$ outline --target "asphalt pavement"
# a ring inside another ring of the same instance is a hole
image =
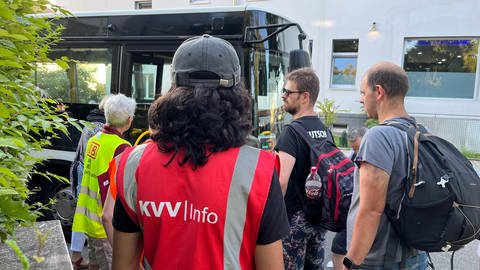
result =
[[[479,259],[476,253],[477,247],[480,241],[476,240],[470,243],[462,249],[456,251],[453,257],[453,270],[480,270],[480,264]],[[442,252],[440,253],[432,253],[430,254],[436,270],[451,270],[450,264],[452,252]],[[335,233],[328,232],[326,236],[325,246],[325,270],[330,270],[334,267],[328,267],[328,262],[331,261],[331,242]]]

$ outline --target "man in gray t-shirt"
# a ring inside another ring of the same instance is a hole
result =
[[[384,269],[384,260],[387,249],[387,243],[396,239],[395,234],[391,232],[392,228],[384,212],[386,205],[397,206],[403,194],[402,182],[406,176],[407,170],[406,134],[398,129],[388,126],[375,126],[363,138],[358,154],[355,160],[358,166],[355,172],[354,189],[347,224],[347,254],[344,260],[344,269]],[[362,79],[360,100],[368,116],[379,120],[379,124],[388,121],[396,121],[408,124],[409,118],[404,106],[404,99],[408,89],[408,79],[404,70],[400,67],[388,62],[381,62],[370,68]],[[403,248],[397,240],[393,269],[400,269],[400,261],[404,258],[405,269],[425,269],[427,265],[427,258],[425,253]]]

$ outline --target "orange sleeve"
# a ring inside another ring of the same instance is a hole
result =
[[[117,169],[116,164],[116,160],[114,157],[114,159],[110,161],[109,166],[110,188],[109,186],[110,193],[112,196],[112,198],[116,199],[117,192],[116,185],[116,180],[115,178]]]

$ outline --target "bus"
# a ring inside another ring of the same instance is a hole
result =
[[[273,139],[278,135],[288,117],[282,110],[281,90],[283,86],[284,75],[288,72],[292,54],[296,55],[309,45],[305,34],[300,26],[278,15],[254,7],[224,7],[220,8],[189,8],[185,9],[121,11],[73,14],[74,16],[55,19],[55,23],[64,27],[61,41],[53,47],[49,57],[53,60],[68,56],[68,69],[62,69],[55,64],[39,63],[35,75],[36,86],[43,92],[66,105],[68,114],[77,119],[85,119],[89,111],[97,106],[102,97],[107,94],[122,93],[135,99],[137,103],[136,115],[131,129],[126,134],[127,139],[133,143],[141,133],[147,129],[147,110],[157,94],[165,93],[171,86],[170,70],[173,55],[178,46],[189,37],[208,34],[228,40],[234,47],[240,59],[244,84],[250,90],[254,103],[252,111],[254,129],[251,137],[259,139],[267,137]],[[51,198],[55,199],[52,210],[44,213],[44,219],[59,219],[65,231],[71,227],[76,203],[68,183],[46,181],[39,176],[34,176],[29,185],[29,189],[36,191],[29,200],[36,202],[48,203]],[[43,152],[49,157],[39,170],[46,170],[68,178],[70,166],[75,154],[80,132],[71,126],[70,134],[54,141],[51,147]]]

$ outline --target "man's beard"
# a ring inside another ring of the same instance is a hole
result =
[[[296,107],[290,106],[289,106],[284,103],[284,110],[288,113],[292,115],[296,115],[294,114],[298,113],[298,109]]]

